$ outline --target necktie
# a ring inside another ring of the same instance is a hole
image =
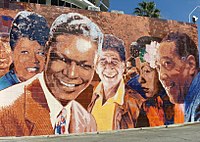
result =
[[[59,114],[56,121],[55,128],[55,134],[67,134],[68,132],[68,130],[66,130],[66,123],[67,125],[66,120],[67,116],[67,112],[65,108],[63,108]]]

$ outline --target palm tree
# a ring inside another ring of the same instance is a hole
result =
[[[160,16],[160,10],[156,8],[156,4],[153,2],[148,2],[144,1],[140,3],[138,3],[138,6],[140,7],[135,8],[133,14],[137,15],[138,16],[144,16],[154,18],[159,18]]]

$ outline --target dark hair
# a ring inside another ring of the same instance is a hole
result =
[[[42,46],[44,46],[48,40],[49,34],[50,28],[49,30],[48,24],[45,18],[38,14],[26,11],[21,11],[23,12],[19,12],[15,18],[12,24],[12,27],[10,33],[10,45],[12,50],[14,50],[16,44],[19,39],[23,37],[26,37],[31,40],[35,40]]]
[[[162,39],[158,37],[144,36],[139,38],[135,41],[137,42],[132,42],[130,49],[131,56],[134,58],[139,57],[139,51],[140,51],[146,48],[146,44],[150,44],[152,41],[156,41],[156,42],[160,43]]]
[[[181,57],[186,57],[190,55],[193,55],[195,57],[196,63],[197,68],[199,65],[199,56],[198,49],[196,45],[192,39],[185,33],[177,32],[171,32],[173,33],[169,33],[167,36],[163,38],[162,42],[175,42],[176,46],[176,53]]]
[[[110,34],[106,34],[104,37],[104,39],[102,49],[103,51],[108,50],[112,50],[117,51],[119,55],[121,60],[124,61],[126,60],[125,51],[124,42],[120,39],[115,36]]]

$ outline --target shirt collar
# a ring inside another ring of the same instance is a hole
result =
[[[21,82],[19,78],[17,76],[14,70],[15,69],[11,69],[9,72],[12,77],[15,81],[16,82],[20,83]]]
[[[45,97],[47,101],[48,106],[50,110],[50,118],[53,129],[55,126],[56,121],[57,117],[63,108],[65,108],[67,112],[67,120],[70,120],[71,108],[72,101],[71,101],[65,106],[64,106],[51,94],[46,85],[44,79],[44,74],[43,71],[39,77],[39,80],[41,85],[44,92]]]
[[[120,105],[123,105],[124,102],[125,88],[124,80],[122,79],[120,82],[120,84],[115,95],[107,100],[107,102],[114,103],[114,102]],[[103,98],[103,84],[101,81],[95,90],[94,93],[100,97],[102,100]]]

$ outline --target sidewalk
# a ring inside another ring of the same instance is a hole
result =
[[[96,133],[74,134],[66,135],[54,136],[56,135],[48,136],[37,136],[15,137],[0,137],[0,141],[11,142],[15,141],[19,142],[58,142],[56,141],[65,142],[63,141],[72,142],[200,142],[200,122],[196,122],[198,123],[185,124],[177,125],[165,126],[150,128],[139,128],[124,130],[119,131],[103,132]]]

